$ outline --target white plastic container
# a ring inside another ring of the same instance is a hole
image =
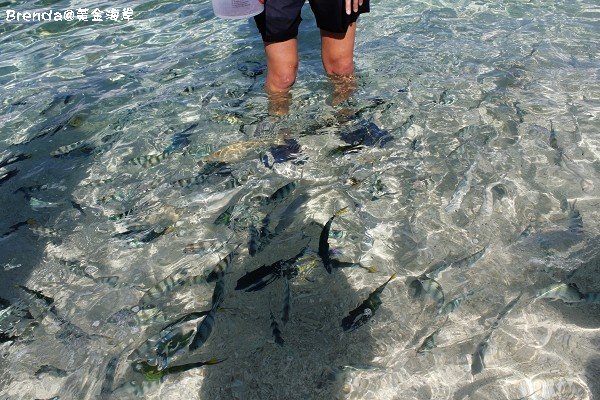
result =
[[[214,14],[218,17],[226,19],[238,19],[249,18],[261,13],[264,9],[264,5],[257,0],[212,0],[212,3]]]

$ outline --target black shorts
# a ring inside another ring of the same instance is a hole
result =
[[[299,25],[302,19],[300,15],[305,0],[265,0],[265,8],[262,13],[254,17],[264,42],[282,42],[297,37]],[[357,20],[359,14],[369,12],[369,0],[365,0],[356,14],[353,10],[350,15],[346,14],[345,4],[345,0],[309,0],[310,5],[315,17],[318,28],[333,33],[345,33],[349,25]]]

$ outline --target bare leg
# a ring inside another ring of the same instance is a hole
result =
[[[330,77],[334,86],[333,95],[333,104],[336,105],[348,98],[356,88],[356,80],[354,74],[354,65],[353,58],[356,28],[356,23],[352,23],[345,34],[334,33],[322,30],[321,29],[322,52],[322,59],[325,70]]]
[[[284,42],[265,43],[265,49],[267,61],[267,75],[265,89],[269,97],[269,113],[276,115],[282,115],[288,112],[291,99],[289,90],[295,82],[298,66],[297,41],[295,38]]]

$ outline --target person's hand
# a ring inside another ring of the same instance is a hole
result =
[[[358,12],[358,7],[361,6],[362,6],[364,0],[346,0],[346,12],[349,16],[350,15],[352,11],[352,7],[354,12]]]

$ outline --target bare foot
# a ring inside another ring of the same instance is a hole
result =
[[[330,79],[334,86],[332,94],[332,105],[336,106],[348,99],[357,87],[356,79],[354,75],[344,76],[334,75],[330,75]]]

